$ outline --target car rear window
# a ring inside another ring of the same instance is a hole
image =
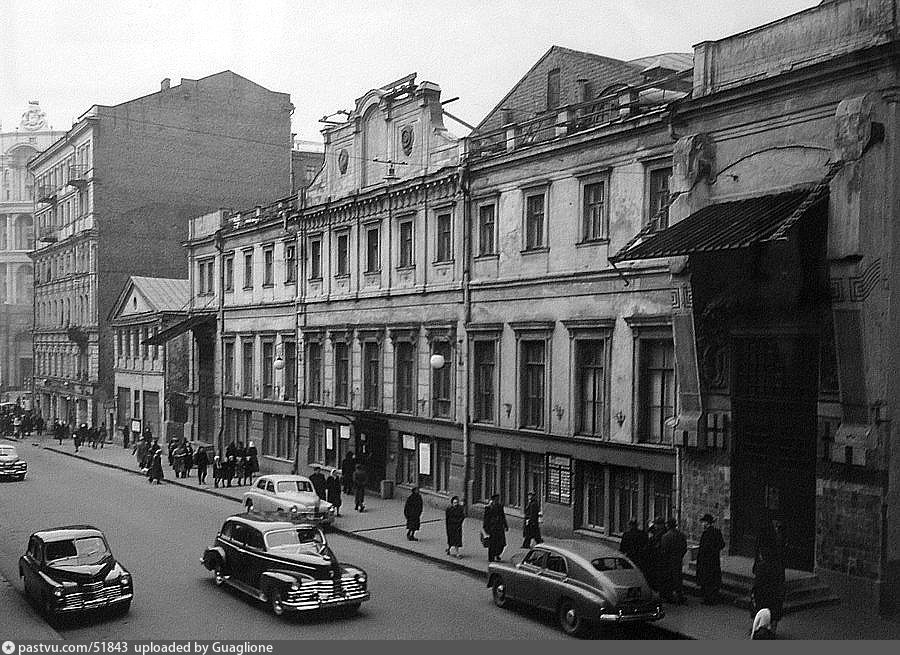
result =
[[[287,493],[299,491],[302,492],[310,492],[313,490],[310,482],[306,480],[291,480],[287,481],[281,481],[277,482],[277,493]]]
[[[626,559],[618,557],[602,557],[592,560],[591,565],[599,571],[620,570],[625,570],[634,568],[632,564]]]

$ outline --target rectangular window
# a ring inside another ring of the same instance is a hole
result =
[[[121,330],[116,330],[116,358],[123,358],[123,345],[122,334]]]
[[[244,251],[244,289],[251,289],[253,286],[253,255],[252,251]]]
[[[296,398],[297,384],[297,379],[296,375],[297,367],[297,362],[296,343],[293,341],[283,341],[284,355],[284,371],[283,375],[284,385],[284,399],[291,400]]]
[[[550,111],[560,107],[560,69],[556,68],[549,71],[547,78],[547,110]]]
[[[224,343],[224,378],[223,383],[224,389],[224,393],[229,395],[234,393],[234,365],[235,345],[232,341]]]
[[[138,390],[133,390],[133,402],[132,406],[133,410],[133,418],[140,420],[141,416],[141,392]]]
[[[474,341],[473,347],[474,389],[474,421],[489,423],[494,422],[495,391],[494,377],[495,373],[495,359],[496,345],[494,341]]]
[[[349,348],[347,342],[334,342],[335,371],[335,406],[349,406],[349,383],[350,371]]]
[[[474,493],[476,498],[486,502],[493,495],[499,492],[498,488],[497,461],[497,449],[493,447],[476,444],[475,449],[475,489]]]
[[[576,409],[576,433],[602,437],[605,432],[605,342],[601,340],[575,340],[576,387],[575,391]]]
[[[214,260],[210,259],[198,263],[198,295],[209,295],[214,293]]]
[[[417,484],[418,468],[417,464],[418,450],[417,440],[415,436],[401,433],[399,437],[397,476],[397,483],[402,484],[414,485]]]
[[[252,339],[244,339],[242,342],[242,351],[243,361],[242,374],[243,396],[252,396],[254,391],[253,387],[254,377],[254,343]]]
[[[650,170],[648,183],[649,213],[649,221],[655,230],[665,230],[668,226],[668,207],[670,199],[669,190],[672,169],[669,167]]]
[[[665,423],[675,415],[675,390],[674,347],[671,339],[642,339],[639,343],[640,368],[638,374],[639,383],[640,433],[641,441],[653,443],[671,443],[672,429]]]
[[[414,265],[413,248],[413,221],[404,221],[399,224],[399,267],[406,267]]]
[[[586,527],[597,530],[606,528],[606,503],[605,470],[602,466],[587,464],[584,473],[584,512],[583,521]]]
[[[322,348],[320,343],[312,341],[307,343],[307,394],[308,402],[313,403],[322,403]]]
[[[414,413],[415,407],[415,396],[414,392],[415,380],[415,344],[408,342],[397,342],[396,347],[396,411],[402,413]]]
[[[262,356],[263,398],[274,398],[274,343],[270,341],[265,341],[262,345]]]
[[[604,182],[595,182],[583,185],[582,209],[583,213],[583,232],[582,237],[583,241],[601,240],[607,238],[606,223],[606,190]]]
[[[131,331],[125,331],[123,340],[124,344],[124,355],[127,359],[131,357]]]
[[[544,237],[545,197],[544,193],[528,195],[526,201],[526,238],[525,249],[529,250],[541,248],[544,244],[543,235]]]
[[[263,286],[272,286],[274,283],[274,246],[268,246],[263,249],[264,265],[264,273]]]
[[[224,289],[227,293],[233,291],[234,287],[234,255],[228,255],[223,259],[224,265]]]
[[[521,480],[521,454],[517,451],[503,449],[499,449],[500,459],[500,493],[506,505],[517,507],[522,507]]]
[[[648,521],[660,517],[667,521],[673,515],[672,492],[672,475],[664,473],[645,471],[643,475],[644,481],[644,518]]]
[[[442,214],[437,216],[436,253],[436,262],[446,262],[452,260],[452,218],[451,214]]]
[[[488,205],[482,205],[479,209],[479,229],[478,254],[482,256],[487,255],[495,254],[495,205],[490,204]]]
[[[296,245],[292,243],[286,243],[284,247],[285,249],[285,284],[296,283],[297,264],[296,255]]]
[[[432,416],[440,418],[450,418],[452,409],[452,376],[453,362],[450,343],[443,341],[435,341],[432,347],[432,356],[437,355],[443,357],[444,365],[438,369],[432,369]]]
[[[542,454],[534,453],[524,453],[525,460],[524,464],[525,472],[525,493],[534,493],[538,499],[543,499],[545,488],[544,481],[545,463],[545,459]]]
[[[450,488],[450,476],[452,457],[452,444],[450,440],[444,439],[435,439],[433,455],[435,462],[433,467],[434,473],[434,490],[440,492],[447,492]]]
[[[616,535],[624,533],[627,528],[627,523],[630,518],[638,516],[638,478],[636,469],[610,467],[610,493],[609,532]]]
[[[310,279],[316,280],[322,278],[321,255],[322,244],[321,239],[315,239],[310,242]]]
[[[363,343],[364,377],[364,408],[378,410],[380,403],[380,369],[381,363],[380,348],[380,344],[373,341]]]
[[[309,455],[310,461],[315,463],[324,464],[326,455],[325,440],[325,427],[320,421],[310,421],[310,450]]]
[[[336,271],[336,275],[349,275],[349,233],[344,233],[337,236]]]
[[[376,227],[367,228],[366,235],[366,273],[372,273],[380,271],[381,266],[380,261],[380,228]]]
[[[544,428],[545,372],[545,340],[522,341],[521,343],[521,366],[520,370],[521,382],[521,427],[536,429]]]

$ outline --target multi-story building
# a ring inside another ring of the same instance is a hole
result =
[[[172,437],[182,437],[187,419],[187,398],[189,374],[190,336],[186,333],[158,345],[146,345],[145,341],[187,318],[191,299],[189,280],[132,276],[125,285],[109,316],[109,323],[114,335],[114,361],[116,417],[114,438],[122,434],[122,429],[138,435],[149,429],[151,433],[166,442]]]
[[[290,190],[292,194],[308,187],[322,168],[324,161],[324,152],[321,144],[304,140],[294,139],[291,154],[291,175],[292,181]]]
[[[64,133],[50,129],[37,101],[31,101],[15,130],[3,131],[0,125],[0,389],[30,391],[33,364],[31,334],[33,319],[32,263],[28,255],[34,246],[33,212],[34,208],[34,182],[27,169],[27,162]]]
[[[37,188],[35,218],[39,246],[33,255],[35,271],[35,315],[34,346],[38,398],[44,418],[111,425],[115,422],[114,343],[108,315],[129,275],[185,277],[188,262],[181,243],[188,237],[188,218],[222,207],[239,207],[249,204],[261,194],[276,197],[290,192],[290,95],[273,92],[228,70],[197,80],[183,79],[175,87],[165,78],[158,92],[113,106],[94,105],[67,133],[28,164]]]
[[[669,230],[641,233],[613,257],[620,269],[637,264],[666,263],[673,274],[672,310],[675,370],[678,381],[676,442],[683,446],[681,504],[684,524],[696,536],[698,517],[707,510],[719,516],[731,554],[752,556],[759,532],[772,517],[785,523],[787,565],[815,573],[858,607],[897,611],[900,603],[900,460],[897,456],[900,338],[898,319],[898,157],[894,141],[900,133],[897,111],[899,25],[897,0],[835,0],[746,32],[695,46],[693,89],[671,114],[676,143]]]

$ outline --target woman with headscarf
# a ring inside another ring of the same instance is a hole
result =
[[[148,473],[148,482],[152,484],[155,481],[159,486],[163,477],[163,470],[161,462],[161,450],[154,450],[150,460],[150,463]]]
[[[756,613],[751,631],[751,639],[756,640],[775,639],[775,634],[772,625],[771,613],[769,609],[763,608]]]
[[[259,472],[259,468],[258,451],[253,441],[249,441],[245,454],[247,463],[245,469],[245,474],[248,478],[248,484],[252,484],[253,475]]]
[[[777,625],[783,614],[783,605],[785,597],[785,586],[784,571],[776,551],[768,546],[762,546],[759,551],[753,570],[754,577],[751,594],[752,606],[754,612],[764,609],[770,609],[772,631],[777,630]]]
[[[418,487],[413,487],[410,495],[405,502],[404,511],[404,515],[406,519],[407,539],[411,541],[418,541],[414,533],[420,529],[420,521],[423,508],[423,501],[420,493]]]
[[[447,540],[448,547],[445,551],[447,555],[453,555],[458,558],[461,558],[460,549],[462,546],[462,528],[465,517],[465,508],[461,505],[459,496],[453,496],[450,503],[445,512],[445,517]]]

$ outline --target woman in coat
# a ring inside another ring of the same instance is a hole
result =
[[[773,633],[777,629],[777,625],[783,613],[783,605],[785,597],[785,582],[784,571],[778,553],[771,546],[762,546],[759,550],[753,569],[754,577],[751,594],[752,610],[755,613],[762,609],[769,609],[771,613],[771,624]]]
[[[159,485],[163,477],[163,470],[161,462],[161,452],[156,449],[151,457],[148,474],[148,482],[152,484],[154,481]]]
[[[508,531],[508,526],[504,511],[501,503],[499,494],[494,494],[491,498],[490,503],[484,512],[482,529],[487,541],[488,555],[489,561],[499,561],[506,544],[505,532]]]
[[[334,469],[326,481],[326,500],[334,506],[336,516],[340,516],[340,507],[342,503],[342,482],[340,476],[342,472],[338,469]]]
[[[245,469],[245,474],[248,478],[248,483],[252,484],[253,475],[259,472],[259,468],[258,451],[253,441],[250,441],[246,450],[247,467]]]
[[[410,495],[407,499],[404,508],[404,514],[406,519],[407,535],[407,539],[411,541],[418,541],[414,533],[420,529],[420,521],[423,508],[423,501],[419,491],[418,487],[413,487]]]
[[[720,552],[725,546],[721,532],[713,524],[715,519],[712,515],[707,513],[701,519],[701,524],[703,531],[700,538],[696,564],[697,581],[701,589],[705,604],[711,605],[716,603],[718,598],[718,591],[721,584],[721,573]]]
[[[446,550],[447,556],[452,554],[458,558],[462,557],[459,551],[462,546],[462,528],[465,517],[465,511],[458,496],[453,496],[450,503],[445,512],[445,517],[447,540],[448,546]]]
[[[224,467],[220,455],[215,455],[212,464],[212,470],[214,482],[214,488],[218,488],[221,482],[224,487]]]
[[[353,493],[354,487],[353,477],[356,463],[354,453],[352,452],[347,452],[342,462],[341,466],[344,488],[344,493],[349,495]]]

